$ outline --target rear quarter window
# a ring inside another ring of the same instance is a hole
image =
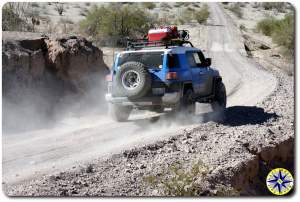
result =
[[[180,66],[179,55],[177,54],[169,54],[168,57],[168,67],[171,68],[179,68]]]
[[[152,68],[162,68],[164,52],[133,52],[135,53],[130,53],[120,54],[118,62],[118,66],[119,66],[127,62],[139,62],[143,64],[147,67]]]

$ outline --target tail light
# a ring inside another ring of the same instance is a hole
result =
[[[109,74],[108,75],[107,74],[105,78],[107,82],[112,82],[112,76],[113,75]]]
[[[178,79],[177,74],[177,72],[168,72],[166,75],[166,79],[169,80],[173,80]]]

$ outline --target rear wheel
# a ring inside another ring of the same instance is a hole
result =
[[[128,106],[124,106],[113,104],[109,104],[109,113],[112,118],[116,121],[121,122],[127,121],[129,117],[130,113],[132,110],[132,108]]]

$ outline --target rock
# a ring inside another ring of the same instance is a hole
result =
[[[265,50],[270,49],[271,47],[271,46],[262,41],[258,40],[253,38],[248,35],[243,34],[245,35],[243,35],[244,40],[244,44],[247,51],[255,51],[260,49]]]
[[[2,84],[3,104],[4,108],[3,113],[3,130],[16,130],[16,122],[26,122],[26,124],[19,124],[19,130],[25,130],[20,126],[27,128],[49,123],[50,118],[53,118],[55,110],[59,108],[59,104],[68,99],[68,95],[75,95],[79,98],[88,93],[91,89],[96,88],[99,93],[103,92],[107,89],[101,82],[109,71],[103,60],[103,54],[101,50],[82,37],[66,37],[62,38],[48,37],[43,37],[36,33],[3,32],[2,55]],[[77,104],[79,99],[73,99]]]
[[[143,164],[142,164],[138,167],[141,169],[145,169],[147,167]]]

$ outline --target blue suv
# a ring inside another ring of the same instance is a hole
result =
[[[175,111],[186,112],[184,113],[191,114],[195,113],[196,102],[205,103],[211,103],[213,111],[226,109],[226,90],[218,71],[211,67],[211,59],[205,57],[201,50],[195,47],[189,42],[167,44],[162,42],[153,44],[149,43],[137,43],[129,45],[126,50],[117,54],[108,80],[108,92],[105,99],[108,101],[111,115],[116,121],[126,121],[131,113],[132,109],[149,110],[161,113],[166,108],[171,108]]]

